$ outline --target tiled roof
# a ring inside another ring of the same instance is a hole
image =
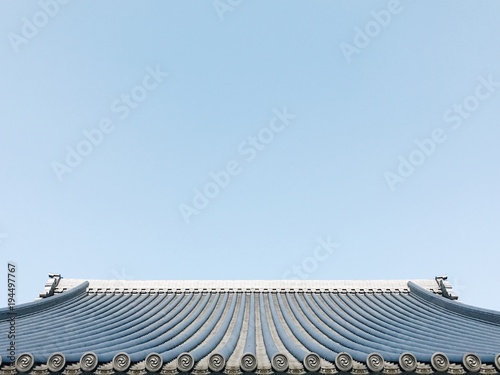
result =
[[[191,372],[202,375],[221,372],[228,374],[286,372],[292,374],[349,372],[360,375],[378,371],[386,374],[447,372],[454,374],[469,372],[496,373],[500,366],[500,313],[464,305],[454,300],[450,285],[442,277],[435,280],[359,281],[221,281],[118,281],[65,279],[55,275],[48,282],[40,300],[15,307],[16,359],[10,357],[7,335],[0,336],[1,363],[0,375],[27,372],[43,375],[53,372],[63,372],[68,375],[89,372],[108,375],[118,371],[131,374]],[[3,308],[0,312],[0,331],[8,332],[11,311]]]

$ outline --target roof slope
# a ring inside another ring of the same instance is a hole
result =
[[[63,371],[74,374],[85,371],[107,374],[118,372],[140,373],[160,371],[164,373],[191,372],[202,374],[212,372],[239,373],[243,371],[260,373],[285,372],[293,373],[350,371],[356,374],[382,371],[386,373],[447,371],[456,374],[472,371],[495,373],[500,367],[500,313],[468,306],[453,300],[450,287],[443,279],[408,281],[115,281],[64,279],[57,276],[50,279],[40,300],[15,307],[16,363],[10,356],[6,334],[1,336],[0,345],[3,362],[0,373]],[[0,311],[0,331],[7,332],[12,314],[7,308]]]

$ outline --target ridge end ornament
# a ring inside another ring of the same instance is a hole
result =
[[[473,353],[466,353],[463,358],[463,364],[466,369],[470,372],[478,372],[481,368],[482,362],[479,356]]]
[[[405,352],[400,355],[399,362],[399,364],[403,371],[410,372],[414,372],[417,367],[417,360],[415,356],[411,353],[409,352]]]
[[[224,368],[225,364],[225,359],[222,355],[218,353],[213,353],[215,354],[210,355],[208,362],[209,369],[214,372],[219,372]]]
[[[59,372],[64,368],[66,364],[66,360],[64,354],[60,352],[56,352],[49,357],[46,364],[48,368],[51,372]]]
[[[121,352],[116,354],[113,358],[112,362],[113,366],[113,369],[118,372],[123,372],[127,371],[130,366],[131,362],[130,357],[127,353],[123,352]]]
[[[30,353],[21,353],[17,358],[15,362],[15,368],[16,368],[18,372],[28,372],[33,368],[34,364],[34,358],[32,354]]]
[[[321,366],[321,359],[318,354],[314,353],[310,353],[305,356],[305,357],[303,361],[304,366],[307,371],[312,372],[316,372],[320,370]]]
[[[341,371],[342,371],[346,372],[351,370],[353,366],[353,361],[352,357],[349,353],[345,352],[340,352],[335,359],[335,364],[337,368]]]
[[[246,372],[254,372],[257,367],[257,360],[254,354],[250,353],[245,353],[242,357],[240,362],[240,366],[243,371]]]
[[[151,353],[146,357],[145,362],[145,367],[147,371],[152,372],[157,372],[160,370],[163,365],[163,358],[157,353]]]
[[[288,368],[288,359],[284,354],[280,353],[274,355],[271,362],[272,363],[272,367],[278,372],[283,372],[287,370]]]
[[[385,362],[383,357],[380,353],[373,352],[367,356],[366,363],[367,367],[372,371],[375,372],[379,372],[383,370],[385,365]]]
[[[182,372],[188,372],[192,370],[194,366],[194,357],[189,353],[185,352],[180,354],[177,358],[177,368]]]
[[[98,363],[98,359],[97,355],[93,352],[86,352],[81,356],[80,361],[80,368],[85,372],[93,372],[97,367]]]
[[[439,372],[443,372],[447,371],[450,365],[450,363],[447,357],[444,353],[438,352],[437,352],[432,355],[431,360],[431,364],[434,370],[438,371]]]

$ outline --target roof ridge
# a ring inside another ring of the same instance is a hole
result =
[[[409,293],[408,280],[283,280],[125,280],[69,279],[60,277],[56,282],[53,275],[40,295],[45,298],[55,293],[63,293],[83,283],[88,281],[87,293],[95,294],[108,293],[167,293],[181,291],[190,291],[194,292],[215,291],[249,292],[260,291],[266,292],[281,291],[302,291],[306,292],[319,291],[338,293]],[[436,279],[416,279],[411,281],[417,285],[436,294],[442,294],[442,284]]]

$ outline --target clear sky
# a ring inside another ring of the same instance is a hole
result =
[[[462,302],[499,310],[500,219],[500,30],[498,1],[253,1],[243,0],[189,1],[154,1],[2,0],[0,7],[0,271],[0,306],[7,306],[6,267],[11,260],[17,264],[16,294],[19,302],[32,301],[42,289],[50,271],[71,279],[421,279],[447,274]]]

